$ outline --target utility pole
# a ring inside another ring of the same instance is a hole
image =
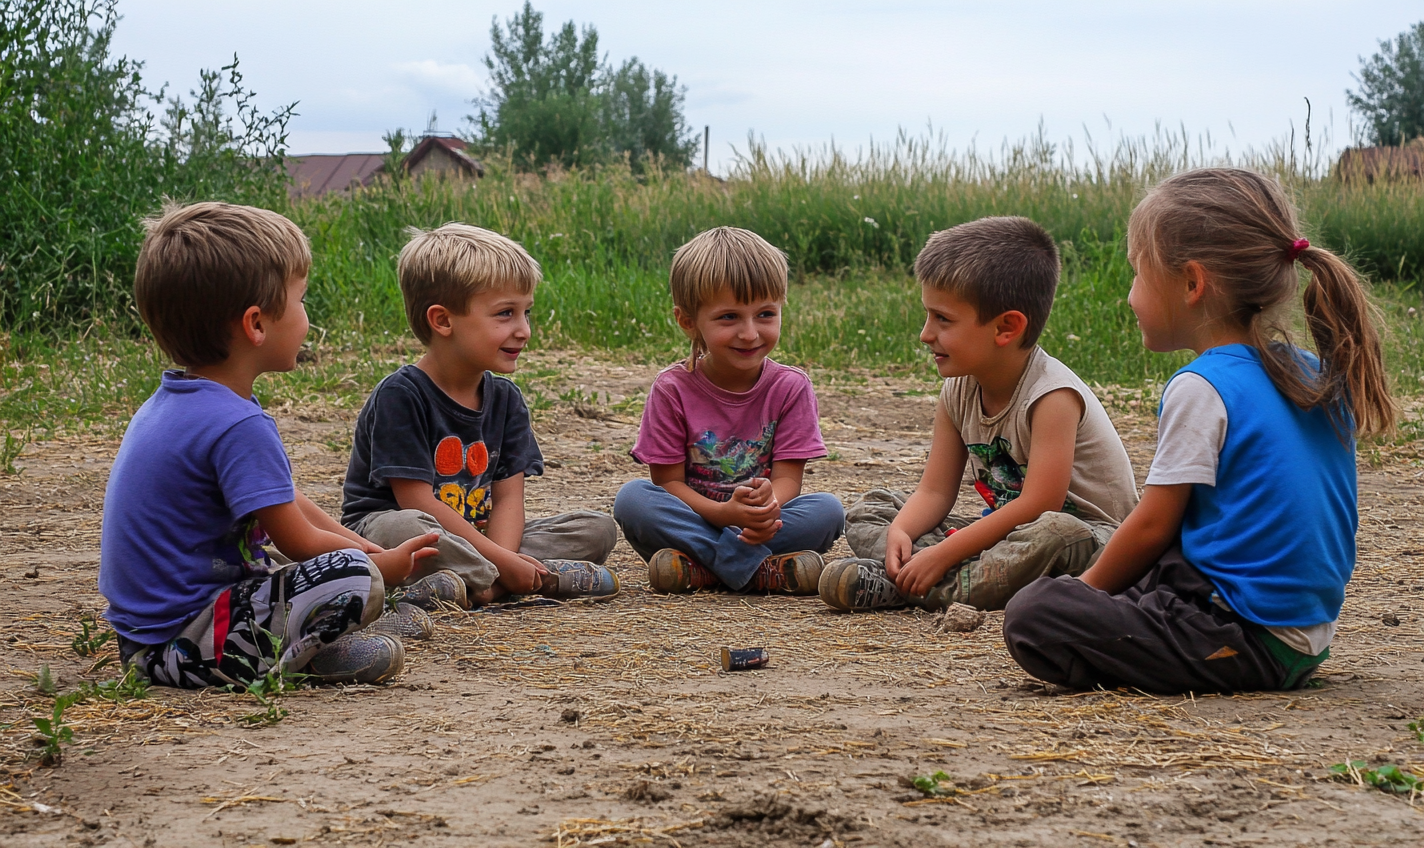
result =
[[[704,156],[704,173],[710,174],[709,166],[710,146],[710,125],[705,125],[704,130],[704,142],[703,146]]]

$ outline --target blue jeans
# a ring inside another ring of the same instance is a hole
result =
[[[832,494],[816,493],[800,495],[781,507],[782,528],[765,544],[749,544],[738,540],[738,528],[723,528],[710,524],[674,495],[646,480],[639,479],[628,482],[620,488],[614,504],[614,517],[632,548],[646,561],[659,549],[672,548],[687,554],[694,562],[709,569],[730,588],[739,590],[746,586],[767,556],[807,550],[826,553],[842,533],[844,526],[844,509],[839,499]]]

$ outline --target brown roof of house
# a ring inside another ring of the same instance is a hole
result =
[[[349,154],[318,154],[299,157],[289,157],[285,160],[288,175],[291,180],[289,191],[292,198],[314,197],[331,192],[344,192],[354,185],[369,185],[383,166],[384,158],[383,154],[365,153]]]
[[[461,168],[477,177],[484,177],[484,168],[480,162],[464,152],[467,145],[464,141],[456,137],[428,135],[420,140],[404,161],[403,167],[409,169],[437,147],[443,148]]]

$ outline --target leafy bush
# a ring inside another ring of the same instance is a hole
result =
[[[142,82],[142,62],[111,56],[111,41],[118,19],[115,0],[13,0],[0,6],[0,174],[5,174],[5,190],[0,192],[0,328],[61,332],[106,319],[134,327],[129,298],[134,263],[141,236],[141,218],[156,211],[164,199],[226,199],[268,205],[286,203],[281,157],[290,107],[268,116],[259,114],[234,62],[218,71],[205,71],[189,106],[173,97],[160,119],[153,110],[164,105],[164,90],[152,91]]]
[[[1371,144],[1396,146],[1424,136],[1424,22],[1420,22],[1395,37],[1394,41],[1384,40],[1380,42],[1380,50],[1368,60],[1362,59],[1360,71],[1356,76],[1360,90],[1346,92],[1348,104],[1365,120],[1364,135]]]

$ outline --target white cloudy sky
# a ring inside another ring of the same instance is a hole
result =
[[[753,131],[774,147],[817,146],[833,139],[848,148],[932,124],[954,147],[988,147],[1028,135],[1042,122],[1051,139],[1150,133],[1158,122],[1237,147],[1266,144],[1303,127],[1306,97],[1314,104],[1316,132],[1331,130],[1337,147],[1350,141],[1345,93],[1362,56],[1424,17],[1419,0],[1204,0],[1171,3],[1157,0],[942,2],[842,0],[697,3],[539,0],[548,30],[568,19],[597,26],[602,51],[615,63],[633,55],[676,76],[687,87],[686,118],[696,129],[711,125],[713,169],[724,168]],[[481,59],[488,51],[491,20],[514,15],[521,0],[407,0],[403,3],[317,0],[121,0],[116,50],[146,62],[145,79],[184,92],[195,84],[199,68],[220,66],[237,53],[248,83],[267,107],[299,100],[290,138],[293,153],[379,151],[383,131],[399,127],[421,129],[433,109],[443,130],[460,130],[487,78]]]

